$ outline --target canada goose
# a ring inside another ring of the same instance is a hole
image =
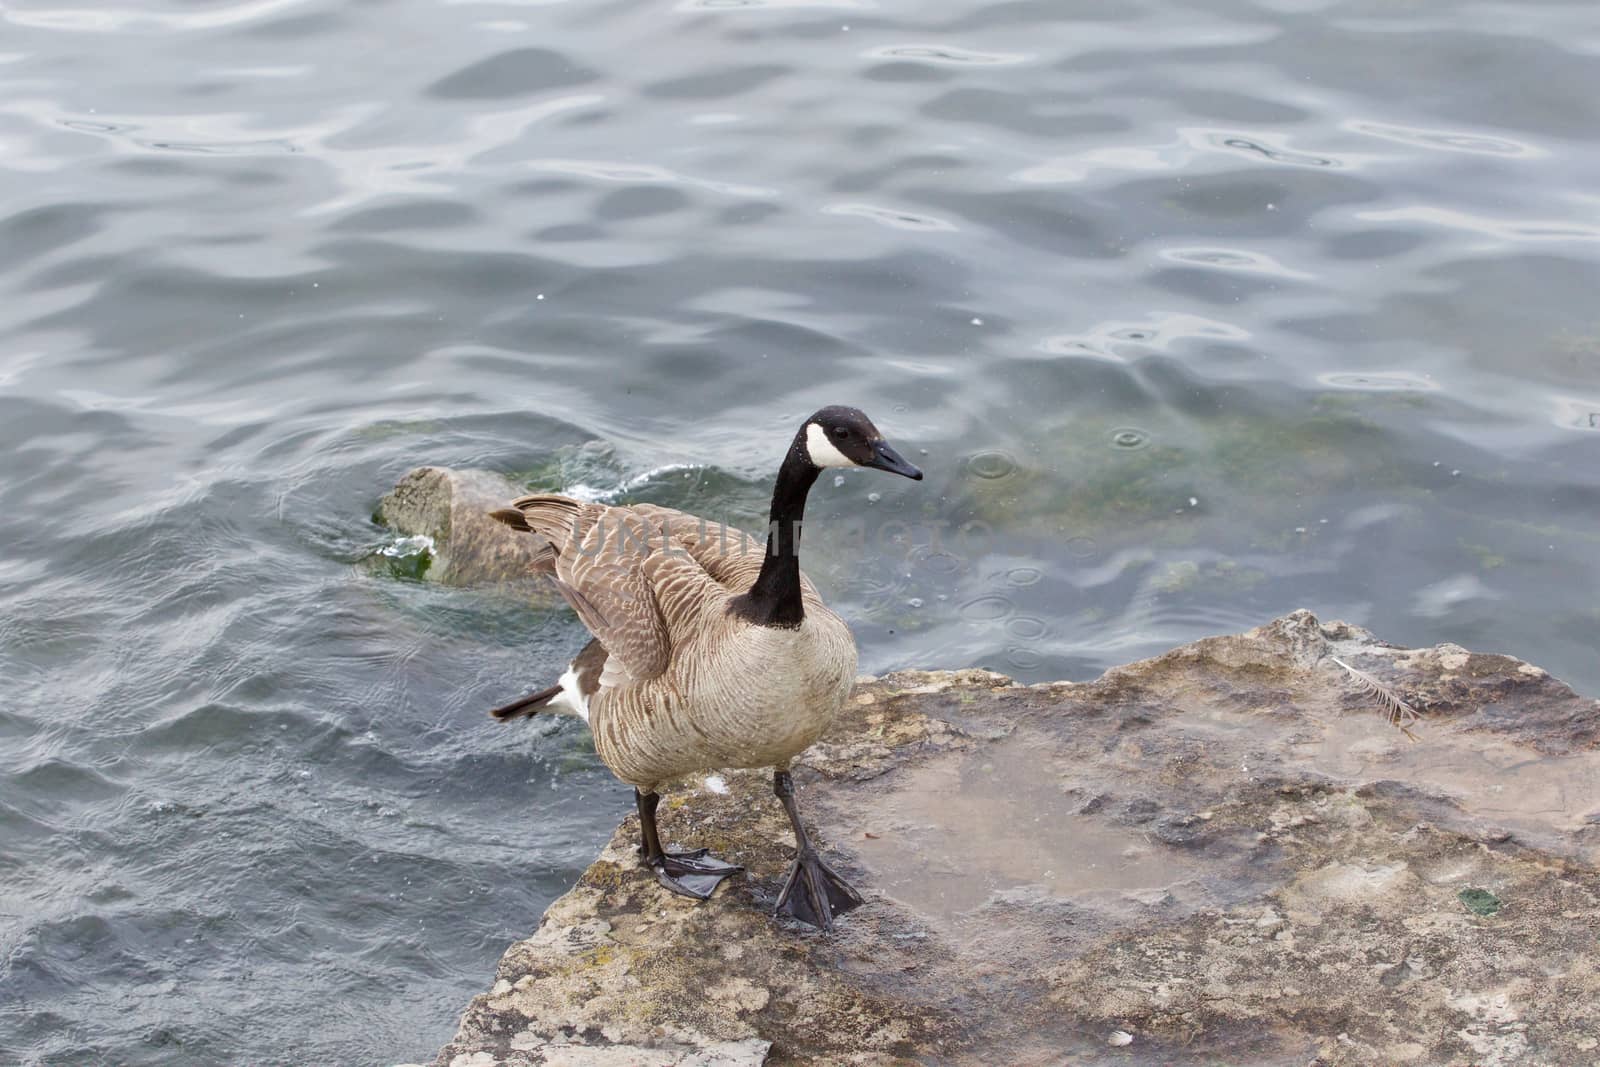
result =
[[[552,495],[527,496],[492,515],[509,526],[541,536],[549,543],[540,563],[594,637],[555,685],[491,712],[498,719],[511,719],[550,710],[579,714],[589,722],[601,760],[636,791],[644,862],[670,891],[705,900],[723,879],[743,869],[697,851],[674,853],[663,850],[656,824],[659,785],[683,775],[723,768],[774,767],[774,789],[793,826],[798,851],[774,910],[828,930],[834,917],[862,904],[862,898],[820,859],[802,826],[789,769],[790,761],[817,740],[841,708],[855,677],[856,647],[847,625],[825,605],[798,565],[798,543],[807,494],[823,467],[874,467],[920,481],[922,473],[891,448],[865,414],[855,408],[829,405],[806,419],[794,437],[775,480],[765,552],[749,534],[669,508],[647,504],[611,506]]]

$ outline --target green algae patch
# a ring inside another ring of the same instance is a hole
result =
[[[1371,409],[1375,401],[1334,397],[1287,411],[1216,414],[1195,418],[1176,418],[1142,429],[1132,429],[1111,416],[1082,415],[1040,434],[1037,448],[1027,455],[1008,455],[1005,466],[988,460],[992,452],[971,456],[953,489],[958,513],[971,513],[996,526],[1106,541],[1136,537],[1141,543],[1181,548],[1197,538],[1196,519],[1236,514],[1250,515],[1256,524],[1303,526],[1299,500],[1307,485],[1322,491],[1386,488],[1400,493],[1414,486],[1416,471],[1394,461],[1387,431]]]
[[[1488,916],[1493,915],[1501,909],[1501,902],[1497,896],[1490,891],[1479,888],[1468,888],[1461,890],[1458,894],[1458,899],[1473,913],[1480,916]]]
[[[433,545],[430,538],[404,538],[380,551],[390,575],[403,580],[419,581],[423,580],[434,561]]]

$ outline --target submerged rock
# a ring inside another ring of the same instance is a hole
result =
[[[530,581],[530,569],[539,540],[509,528],[489,517],[489,511],[505,507],[525,491],[500,474],[484,470],[419,467],[409,472],[380,501],[374,518],[401,535],[431,539],[430,560],[413,575],[456,586]]]
[[[1448,646],[1410,651],[1382,644],[1363,630],[1298,612],[1245,634],[1205,639],[1085,683],[1020,686],[987,671],[904,672],[861,681],[836,728],[795,767],[805,806],[828,860],[870,898],[829,936],[769,917],[793,844],[765,772],[727,772],[713,789],[694,783],[663,801],[662,834],[680,846],[703,845],[749,869],[702,905],[667,895],[638,863],[631,817],[570,892],[552,904],[535,934],[507,950],[490,991],[474,999],[436,1065],[945,1064],[1559,1064],[1593,1059],[1600,1030],[1600,975],[1592,953],[1600,904],[1600,707],[1523,661]],[[1332,658],[1372,676],[1420,713],[1415,744],[1387,723],[1387,708]]]

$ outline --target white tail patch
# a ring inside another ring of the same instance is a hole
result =
[[[805,446],[809,458],[814,465],[821,468],[855,466],[856,464],[837,449],[828,438],[825,429],[817,423],[809,423],[807,427]]]
[[[550,700],[547,707],[553,710],[563,711],[581,718],[587,723],[589,716],[587,698],[580,692],[577,673],[570,665],[560,678],[558,683],[562,691]]]

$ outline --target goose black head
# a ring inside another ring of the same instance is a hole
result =
[[[816,468],[857,466],[883,470],[917,480],[922,480],[922,472],[899,455],[862,411],[852,407],[836,405],[822,408],[805,421],[797,441],[802,455]]]

